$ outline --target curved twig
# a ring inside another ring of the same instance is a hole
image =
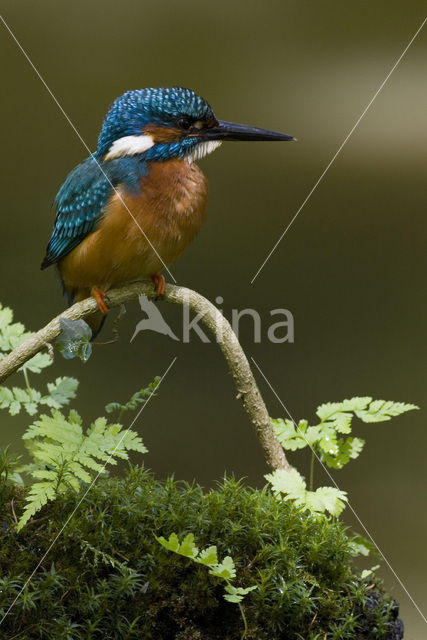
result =
[[[220,347],[233,377],[238,393],[254,427],[264,452],[267,463],[273,468],[289,469],[289,464],[272,426],[269,415],[254,378],[247,359],[237,338],[230,324],[213,304],[198,293],[188,288],[168,284],[165,289],[164,300],[168,302],[186,306],[200,316],[200,320],[214,336]],[[59,318],[65,318],[74,320],[87,317],[97,311],[97,303],[92,297],[75,304],[51,321],[43,328],[34,334],[0,361],[0,384],[34,355],[48,346],[61,333]],[[118,306],[143,295],[150,299],[155,298],[152,282],[140,282],[109,291],[107,301],[109,308]]]

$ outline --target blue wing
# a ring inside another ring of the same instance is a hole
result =
[[[56,215],[53,232],[48,244],[45,257],[42,264],[42,269],[57,262],[73,249],[90,233],[94,231],[103,214],[103,209],[110,197],[113,190],[111,182],[103,172],[99,163],[91,156],[71,171],[59,191],[55,199]]]
[[[119,185],[124,185],[129,192],[138,193],[140,189],[140,178],[147,175],[148,169],[146,161],[138,156],[127,158],[121,158],[105,163],[91,156],[70,172],[55,198],[56,216],[53,232],[48,244],[45,257],[40,268],[45,268],[59,261],[83,241],[85,237],[96,229],[103,216],[105,207],[115,188]]]

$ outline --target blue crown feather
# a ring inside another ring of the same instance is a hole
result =
[[[165,126],[174,126],[178,117],[183,115],[192,117],[197,120],[206,120],[215,118],[213,111],[209,104],[192,90],[180,87],[170,88],[151,88],[139,90],[128,91],[114,101],[104,120],[98,140],[97,155],[103,156],[111,146],[114,141],[125,136],[139,134],[145,126],[152,123]]]

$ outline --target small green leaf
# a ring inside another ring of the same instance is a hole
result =
[[[53,360],[49,354],[45,353],[39,352],[24,364],[20,369],[20,370],[24,369],[33,373],[39,373],[45,368],[53,364]]]
[[[197,558],[199,550],[194,543],[194,533],[189,533],[185,537],[180,545],[179,549],[177,553],[186,557],[193,559]]]
[[[349,458],[354,459],[358,457],[363,449],[365,442],[363,439],[357,438],[347,438],[344,444],[346,448],[346,454],[348,453]]]
[[[227,584],[224,588],[228,595],[224,595],[224,599],[229,602],[238,603],[242,601],[245,595],[258,588],[258,584],[247,588],[235,587],[231,584]]]
[[[243,599],[244,595],[239,593],[237,588],[230,584],[227,584],[224,588],[227,594],[223,596],[226,601],[233,603],[240,603]]]
[[[13,392],[15,400],[21,403],[24,403],[30,401],[30,396],[27,390],[22,389],[17,387],[13,387]]]
[[[10,405],[14,400],[14,396],[12,391],[6,387],[0,387],[0,408],[8,408]]]
[[[340,433],[346,434],[351,432],[351,422],[353,417],[351,413],[341,412],[337,412],[333,417],[332,421],[336,430]]]
[[[8,326],[12,323],[13,317],[13,311],[8,307],[3,307],[0,303],[0,331],[2,331]]]
[[[49,501],[54,499],[56,494],[52,481],[48,481],[44,482],[38,482],[32,485],[27,496],[27,505],[17,525],[17,531],[20,531],[26,522],[45,504]]]
[[[321,452],[321,460],[326,463],[330,467],[340,469],[352,459],[354,459],[358,457],[363,449],[365,442],[363,439],[350,437],[343,440],[341,439],[337,441],[337,451],[333,451],[332,453],[326,452]]]
[[[243,596],[236,594],[232,594],[230,595],[225,595],[223,596],[225,600],[231,603],[239,603],[243,600]]]
[[[210,546],[200,552],[197,561],[201,564],[208,566],[218,565],[217,550],[217,546]]]
[[[24,389],[17,387],[13,387],[12,390],[0,386],[0,408],[8,408],[11,415],[16,415],[23,409],[25,409],[29,415],[33,415],[37,412],[38,404],[41,400],[41,394],[35,389]]]
[[[329,421],[319,428],[319,434],[318,447],[321,453],[335,455],[337,454],[339,449],[338,445],[336,432],[333,425]]]
[[[356,415],[363,421],[368,423],[385,421],[389,420],[393,417],[400,415],[411,410],[419,409],[419,407],[413,404],[407,404],[399,402],[377,400],[370,403],[369,407],[366,410],[356,411]]]
[[[322,427],[318,426],[309,426],[305,432],[304,436],[309,446],[313,447],[323,438],[323,434]]]
[[[294,451],[303,448],[307,445],[307,440],[304,436],[308,425],[307,421],[303,420],[299,422],[299,423],[296,429],[293,421],[286,419],[272,419],[272,423],[280,443],[284,449]]]
[[[363,570],[361,573],[361,578],[364,579],[365,579],[370,576],[378,569],[379,569],[380,565],[376,565],[372,567],[373,568]]]
[[[16,415],[20,412],[21,404],[18,402],[14,401],[10,404],[9,408],[9,412],[12,416]]]
[[[370,402],[372,401],[372,397],[356,397],[344,400],[341,404],[342,404],[342,411],[351,411],[355,412],[356,411],[365,409]]]
[[[264,476],[272,486],[273,491],[277,494],[284,494],[285,500],[294,500],[305,499],[306,491],[306,484],[304,479],[295,468],[288,471],[282,469],[278,469]]]
[[[13,313],[11,309],[7,307],[3,307],[0,303],[0,356],[10,351],[16,347],[33,334],[30,332],[26,332],[22,323],[13,323]]]
[[[353,555],[356,556],[360,555],[367,556],[371,554],[378,557],[378,550],[372,542],[366,538],[362,536],[358,535],[353,537],[349,542]]]
[[[177,534],[173,533],[169,535],[169,539],[167,541],[163,536],[157,537],[156,536],[156,540],[165,548],[173,552],[177,553],[180,546],[179,540]]]
[[[307,505],[311,510],[319,512],[327,511],[334,516],[338,517],[345,507],[345,504],[348,500],[347,493],[334,487],[322,487],[313,492],[307,492]]]
[[[282,496],[286,500],[291,500],[295,502],[296,506],[301,506],[313,512],[318,512],[322,513],[326,511],[335,516],[339,515],[343,509],[347,500],[346,493],[333,487],[326,487],[320,488],[313,492],[306,489],[306,483],[303,477],[294,469],[288,471],[281,469],[266,475],[265,478],[271,483],[273,491],[278,495]]]
[[[323,421],[329,420],[332,416],[335,413],[342,410],[342,403],[333,402],[335,403],[325,403],[321,405],[317,408],[316,415]]]
[[[45,396],[42,400],[44,403],[53,408],[60,408],[65,405],[69,404],[70,400],[76,397],[76,393],[79,383],[77,379],[69,377],[57,377],[54,383],[48,383],[47,385],[49,393],[49,396]]]
[[[234,579],[236,575],[236,571],[234,561],[230,556],[226,556],[223,561],[210,569],[209,574],[222,578],[226,580],[230,580]]]
[[[194,543],[194,533],[188,533],[180,544],[178,536],[174,533],[171,533],[168,540],[163,537],[156,537],[156,539],[162,546],[168,550],[193,560],[199,562],[198,555],[198,549]]]

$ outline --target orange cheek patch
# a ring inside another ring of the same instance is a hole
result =
[[[176,141],[180,140],[182,137],[182,132],[178,129],[171,127],[158,126],[154,124],[149,124],[143,129],[143,133],[152,137],[155,143],[164,143]]]

